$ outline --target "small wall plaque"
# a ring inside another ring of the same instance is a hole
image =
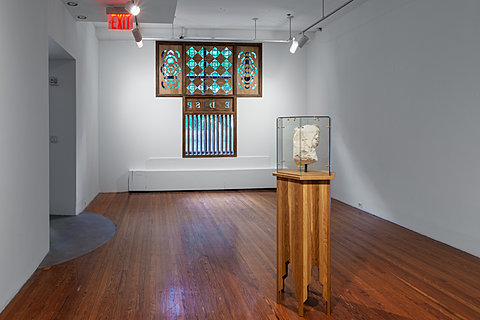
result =
[[[55,76],[50,76],[49,78],[49,82],[50,86],[57,86],[59,85],[58,78]]]

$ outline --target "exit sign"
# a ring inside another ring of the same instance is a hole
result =
[[[111,30],[133,30],[133,19],[134,21],[133,15],[126,13],[109,13],[108,16],[108,29]]]

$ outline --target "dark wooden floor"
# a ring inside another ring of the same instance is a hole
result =
[[[276,199],[274,191],[233,191],[229,192],[186,192],[101,194],[89,206],[88,211],[105,215],[117,224],[117,234],[104,246],[82,257],[46,270],[38,270],[0,316],[0,319],[197,319],[297,319],[293,284],[289,278],[286,282],[285,302],[278,306],[275,301]],[[332,200],[332,317],[325,317],[320,285],[316,283],[310,286],[305,315],[305,319],[456,319],[471,320],[480,319],[480,259],[447,246],[338,202]]]

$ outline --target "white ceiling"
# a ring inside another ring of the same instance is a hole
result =
[[[66,6],[68,10],[76,20],[81,21],[78,16],[84,16],[88,18],[83,21],[98,22],[107,22],[106,7],[109,6],[119,6],[123,7],[128,0],[61,0]],[[140,15],[138,16],[139,22],[150,23],[166,23],[171,24],[174,18],[177,5],[177,0],[136,0],[142,9]],[[72,2],[77,2],[78,6],[69,6],[65,3]]]
[[[74,58],[59,45],[59,44],[49,37],[48,38],[48,44],[49,60],[74,60]]]
[[[251,29],[255,25],[251,18],[260,18],[257,22],[257,28],[261,30],[288,30],[289,26],[288,21],[286,17],[288,13],[294,15],[292,22],[292,28],[295,30],[301,30],[307,27],[322,17],[322,0],[222,0],[178,0],[175,25],[190,27],[206,28]],[[325,0],[325,13],[330,12],[349,0]]]
[[[289,25],[286,17],[288,13],[293,14],[292,29],[297,30],[303,30],[322,17],[322,0],[138,0],[142,10],[138,17],[139,23],[174,23],[175,27],[221,29],[253,29],[254,23],[251,18],[258,18],[257,25],[257,30],[288,30]],[[98,22],[106,22],[105,6],[110,5],[122,5],[128,0],[73,0],[80,4],[76,7],[67,7],[75,18],[79,15],[87,15],[87,21]],[[347,2],[349,0],[324,0],[325,14],[326,15]],[[356,0],[343,11],[347,11],[366,0]],[[61,0],[65,3],[69,0]]]

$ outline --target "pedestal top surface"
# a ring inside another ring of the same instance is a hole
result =
[[[312,170],[306,172],[294,169],[281,169],[273,173],[274,176],[295,180],[303,180],[307,181],[316,180],[333,180],[335,177],[335,173],[326,171],[316,170]]]

